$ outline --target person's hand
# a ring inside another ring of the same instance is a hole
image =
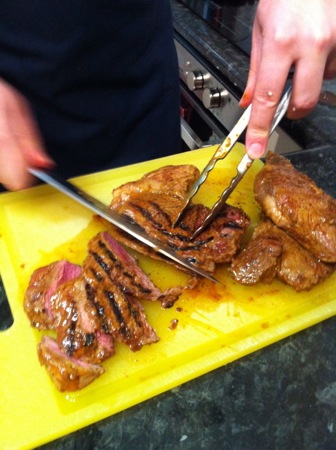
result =
[[[34,177],[28,173],[27,168],[30,166],[49,168],[53,166],[53,162],[45,152],[40,135],[32,115],[28,104],[24,97],[15,89],[11,85],[0,79],[0,183],[9,190],[19,190],[31,186],[34,182]]]
[[[245,108],[252,102],[251,118],[246,133],[246,150],[250,157],[254,159],[263,156],[267,149],[267,143],[271,126],[275,111],[282,94],[290,69],[294,68],[293,89],[287,115],[290,119],[299,119],[308,114],[317,104],[322,86],[323,78],[330,79],[336,76],[336,0],[260,0],[257,10],[253,28],[252,49],[249,76],[245,91],[239,105]]]

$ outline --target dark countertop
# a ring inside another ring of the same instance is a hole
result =
[[[41,447],[46,450],[95,449],[141,450],[202,449],[245,450],[280,449],[331,450],[336,448],[336,354],[334,350],[336,339],[336,316],[321,323],[203,376],[136,406]],[[324,110],[318,110],[315,124],[309,132],[315,148],[288,156],[299,169],[306,173],[331,195],[336,197],[335,169],[336,163],[336,145],[325,145],[331,142],[319,129],[319,124],[325,124]],[[178,23],[176,28],[186,27],[190,34],[196,35],[195,23],[177,2],[173,2],[174,16]],[[233,49],[228,47],[226,56],[232,58],[232,63],[224,64],[239,86],[243,86],[246,74],[241,75],[242,61],[236,62]],[[10,319],[3,288],[0,283],[1,329],[10,325]],[[199,38],[204,40],[209,57],[222,59],[216,52],[217,43],[206,39],[205,31],[197,24]]]

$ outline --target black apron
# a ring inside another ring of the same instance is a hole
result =
[[[0,6],[0,75],[24,94],[31,104],[45,142],[47,150],[65,176],[72,176],[159,157],[180,151],[179,102],[179,87],[177,59],[173,41],[172,20],[169,0],[2,0]]]

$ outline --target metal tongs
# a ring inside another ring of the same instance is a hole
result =
[[[203,170],[200,176],[184,199],[184,204],[174,224],[174,227],[178,223],[187,207],[192,199],[196,194],[201,186],[206,180],[209,174],[213,169],[218,160],[224,159],[229,153],[240,136],[246,128],[250,119],[251,109],[251,104],[244,112],[232,130],[221,145],[217,149],[213,156]],[[251,166],[254,161],[246,153],[242,158],[237,167],[237,173],[231,180],[229,184],[223,191],[219,200],[215,203],[203,222],[194,232],[192,238],[195,238],[216,216],[220,211],[228,198]],[[290,86],[285,93],[280,101],[275,113],[270,132],[270,136],[277,126],[287,110],[290,99],[292,87]]]

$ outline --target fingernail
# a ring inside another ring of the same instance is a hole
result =
[[[263,148],[261,144],[259,143],[254,143],[250,145],[247,150],[248,155],[253,159],[257,159],[262,157],[264,152],[263,153]]]
[[[48,168],[51,168],[55,166],[55,161],[51,159],[48,155],[46,155],[42,154],[44,155],[39,155],[38,161],[36,161],[36,163],[39,167],[40,166]]]
[[[239,105],[243,107],[244,107],[250,103],[250,95],[248,91],[246,90],[245,90],[239,102]]]

